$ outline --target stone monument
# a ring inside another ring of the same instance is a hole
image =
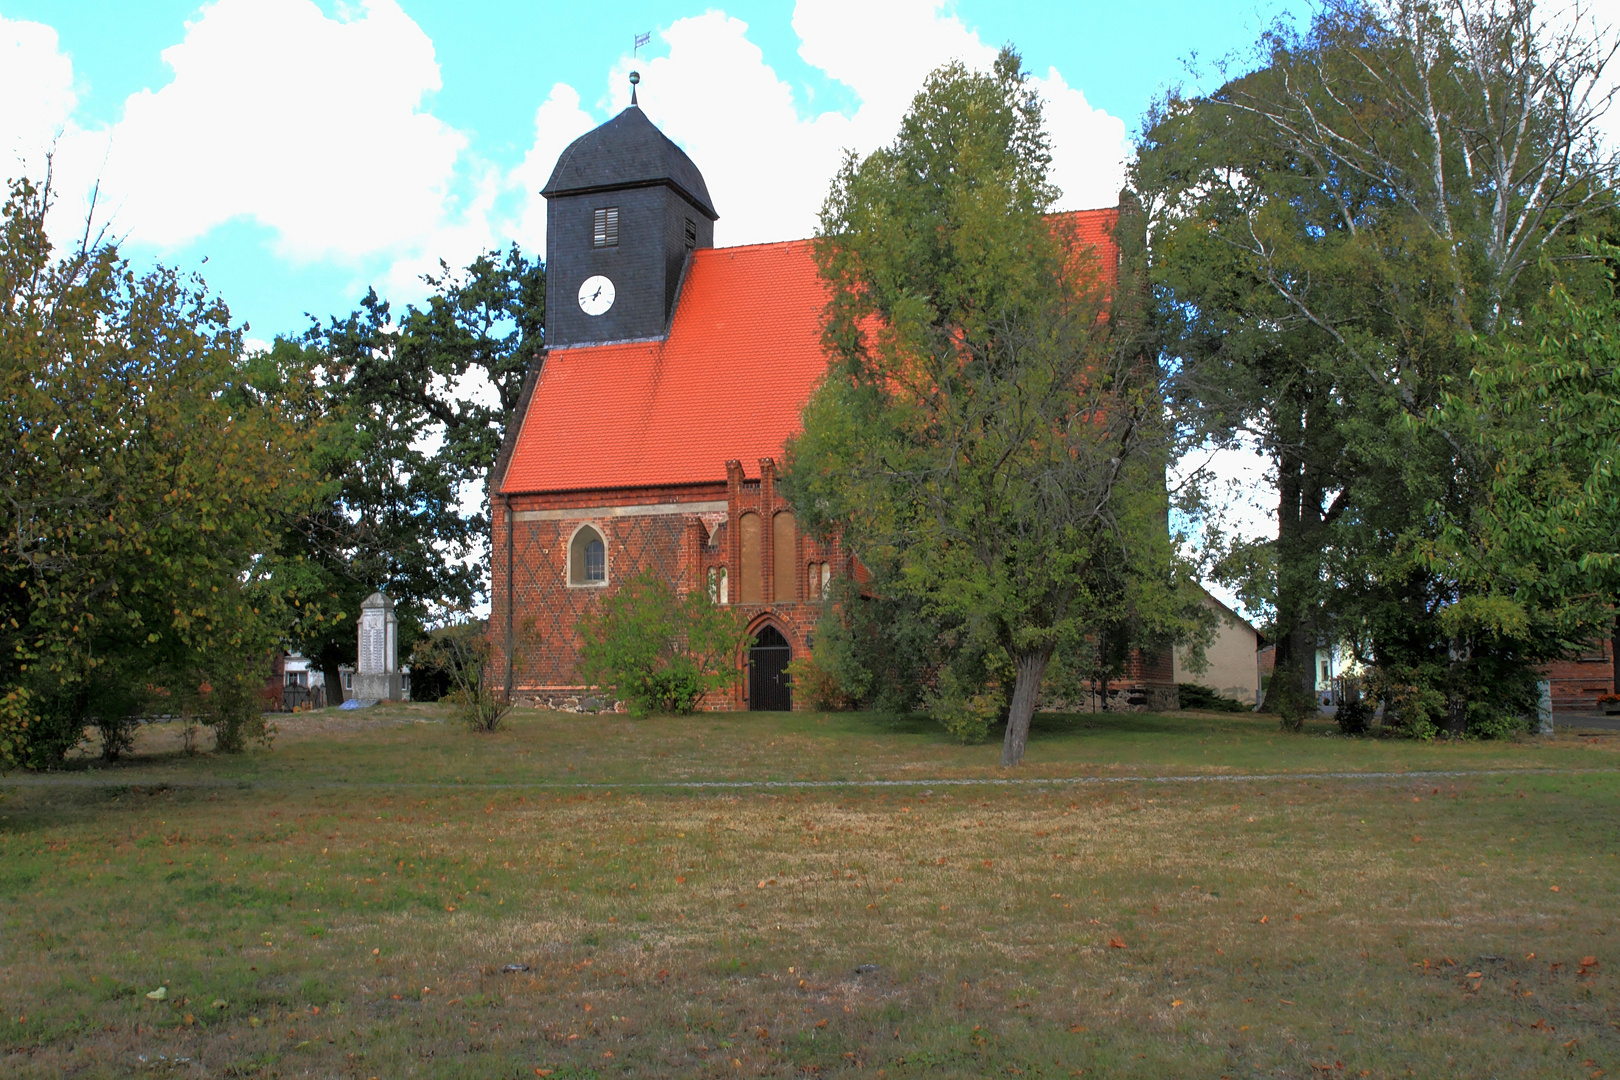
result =
[[[379,591],[371,595],[361,605],[358,634],[358,654],[352,697],[363,700],[396,701],[403,699],[402,679],[397,659],[397,625],[393,601]]]

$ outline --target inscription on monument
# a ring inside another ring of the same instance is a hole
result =
[[[383,610],[367,610],[362,615],[358,662],[358,670],[363,673],[382,673],[388,671],[386,653],[386,632]]]

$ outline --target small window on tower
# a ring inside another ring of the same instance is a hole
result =
[[[618,246],[619,228],[619,207],[609,207],[596,209],[594,213],[593,246],[600,247]]]
[[[695,223],[692,219],[685,219],[685,245],[687,249],[694,249],[697,241],[697,229]]]

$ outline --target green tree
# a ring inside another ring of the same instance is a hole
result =
[[[879,595],[917,597],[917,614],[935,623],[942,662],[929,687],[932,708],[971,735],[991,686],[1008,695],[1003,763],[1021,761],[1036,699],[1054,650],[1076,647],[1106,628],[1135,644],[1162,644],[1181,632],[1184,602],[1165,524],[1165,443],[1157,366],[1141,350],[1136,289],[1124,284],[1114,294],[1063,218],[1047,214],[1054,197],[1040,103],[1015,53],[1005,49],[988,75],[952,64],[931,74],[890,146],[842,167],[823,210],[815,254],[831,291],[826,336],[833,369],[805,409],[803,434],[789,446],[784,484],[808,526],[822,535],[839,530],[872,572]]]
[[[325,670],[328,686],[337,686],[338,665],[355,661],[358,604],[379,588],[396,599],[403,650],[430,626],[474,605],[488,573],[489,493],[482,490],[543,342],[545,269],[515,246],[502,253],[483,253],[461,272],[445,268],[425,279],[433,291],[423,307],[407,306],[399,316],[372,290],[354,313],[313,328],[302,341],[279,340],[264,361],[267,379],[307,370],[319,393],[308,407],[321,432],[312,465],[325,483],[326,498],[314,512],[288,523],[291,543],[304,554],[310,585],[303,597],[322,617],[308,619],[301,645]]]
[[[1606,268],[1610,288],[1596,295],[1583,288],[1578,296],[1557,279],[1530,315],[1524,340],[1487,345],[1467,384],[1444,396],[1440,421],[1489,467],[1481,498],[1459,511],[1436,507],[1436,533],[1418,546],[1416,557],[1467,587],[1463,597],[1447,611],[1447,630],[1455,640],[1489,644],[1464,661],[1473,664],[1506,650],[1538,660],[1587,648],[1611,630],[1620,582],[1620,484],[1615,473],[1620,439],[1620,247],[1592,242],[1587,251]]]
[[[473,731],[486,733],[498,730],[513,704],[498,681],[491,677],[490,662],[492,647],[488,634],[487,620],[465,618],[433,630],[417,641],[412,651],[413,677],[421,670],[441,673],[449,685],[448,700],[455,716]]]
[[[1576,236],[1612,212],[1612,165],[1597,142],[1607,46],[1579,25],[1557,32],[1528,0],[1492,5],[1436,0],[1402,0],[1385,6],[1335,5],[1321,9],[1303,37],[1281,29],[1264,37],[1260,68],[1199,99],[1172,98],[1152,119],[1134,168],[1134,182],[1153,211],[1151,277],[1165,350],[1180,368],[1179,402],[1217,441],[1230,431],[1248,434],[1270,455],[1277,476],[1278,538],[1263,551],[1238,551],[1233,566],[1270,574],[1246,589],[1273,602],[1279,649],[1273,701],[1287,712],[1314,684],[1312,656],[1319,642],[1350,641],[1409,701],[1444,701],[1437,714],[1457,734],[1485,711],[1504,716],[1520,708],[1532,654],[1504,648],[1487,660],[1455,632],[1470,586],[1433,560],[1418,558],[1441,518],[1455,518],[1480,499],[1491,477],[1488,462],[1446,426],[1438,409],[1480,356],[1472,342],[1515,338],[1547,278],[1541,267],[1577,251]]]
[[[631,579],[603,599],[598,610],[585,614],[577,628],[582,642],[580,672],[587,683],[615,694],[638,717],[653,712],[691,713],[708,693],[734,686],[742,679],[737,657],[749,639],[733,609],[720,606],[701,588],[679,597],[664,580],[649,569]]]
[[[163,268],[136,275],[110,245],[85,241],[67,256],[56,259],[45,230],[50,188],[21,181],[10,189],[0,231],[0,422],[13,436],[0,445],[0,490],[7,513],[0,553],[5,619],[0,628],[0,763],[50,767],[81,742],[87,722],[99,725],[109,758],[128,747],[132,717],[151,708],[202,715],[214,726],[219,750],[238,749],[259,720],[270,651],[292,624],[275,521],[309,496],[301,459],[306,441],[278,404],[253,390],[242,362],[242,341],[224,306],[197,281]]]

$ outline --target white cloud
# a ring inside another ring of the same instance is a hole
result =
[[[0,17],[0,103],[0,179],[11,179],[38,168],[40,152],[48,148],[67,125],[77,101],[70,57],[60,52],[57,31],[43,24]]]
[[[1124,120],[1092,107],[1080,90],[1069,86],[1054,66],[1044,78],[1033,79],[1045,102],[1044,115],[1052,146],[1051,178],[1061,190],[1060,207],[1067,209],[1084,209],[1116,205],[1125,177],[1125,165],[1133,151]]]
[[[888,0],[879,4],[868,0],[799,0],[794,9],[793,26],[801,39],[799,54],[805,61],[852,88],[863,101],[857,120],[872,149],[890,140],[908,106],[930,71],[954,59],[976,70],[989,70],[999,50],[983,42],[954,15],[943,14],[944,0]]]
[[[715,242],[722,245],[809,236],[843,145],[853,142],[854,124],[836,112],[801,120],[790,87],[778,78],[757,47],[746,37],[747,24],[717,11],[675,22],[661,33],[670,54],[637,64],[626,58],[619,61],[610,77],[610,94],[628,96],[627,71],[637,66],[644,74],[639,97],[648,117],[686,150],[701,169],[720,218]]]
[[[803,59],[851,88],[858,105],[847,112],[812,110],[774,70],[741,21],[717,10],[675,21],[660,32],[668,54],[639,62],[623,56],[608,74],[607,93],[587,109],[577,88],[558,82],[535,112],[533,143],[522,163],[504,172],[475,155],[468,136],[433,115],[430,100],[442,84],[432,42],[393,0],[364,0],[329,19],[312,0],[216,0],[201,9],[179,42],[161,54],[173,75],[165,85],[130,95],[116,124],[89,131],[73,125],[73,70],[49,26],[0,21],[0,144],[41,148],[60,130],[57,176],[67,218],[83,214],[76,198],[101,181],[100,209],[117,234],[145,246],[172,250],[241,219],[269,229],[275,254],[294,264],[325,260],[367,275],[384,266],[376,285],[398,301],[421,297],[419,275],[443,260],[460,266],[481,249],[515,239],[531,252],[544,251],[545,205],[538,193],[563,147],[628,102],[627,71],[642,70],[642,107],[702,167],[721,217],[716,239],[729,244],[808,236],[844,149],[867,153],[889,141],[928,71],[953,59],[984,70],[997,53],[938,0],[800,0],[792,16]],[[1069,207],[1111,204],[1123,175],[1124,123],[1098,111],[1053,68],[1035,82],[1049,102],[1055,177]]]
[[[581,108],[579,92],[565,83],[556,83],[546,100],[537,108],[534,121],[534,141],[523,161],[512,173],[512,183],[522,188],[528,196],[520,218],[512,232],[513,238],[532,253],[543,253],[546,227],[546,203],[538,193],[547,181],[561,152],[576,138],[597,126],[597,121]]]
[[[599,109],[612,113],[628,104],[628,72],[641,71],[640,104],[649,117],[685,149],[702,170],[720,216],[715,240],[722,245],[810,236],[831,179],[846,148],[865,154],[890,141],[928,72],[954,59],[981,71],[991,66],[998,51],[944,10],[944,0],[904,0],[876,5],[868,0],[800,0],[792,17],[802,59],[849,86],[860,100],[851,116],[835,111],[808,113],[750,39],[747,24],[718,10],[676,21],[660,32],[668,55],[640,61],[624,56],[613,66]],[[1034,83],[1047,101],[1054,156],[1054,179],[1064,191],[1063,208],[1113,205],[1124,177],[1123,163],[1129,150],[1123,121],[1095,108],[1053,68]],[[559,83],[541,113],[551,108],[567,122],[537,127],[550,134],[579,125],[578,95]],[[542,151],[539,138],[523,168],[542,182],[566,140]],[[524,235],[538,235],[532,221],[543,212],[536,197],[525,214]]]
[[[234,219],[250,219],[274,230],[277,252],[295,262],[338,259],[417,248],[456,213],[451,188],[468,138],[423,109],[423,100],[441,86],[432,42],[393,0],[364,0],[351,18],[328,19],[311,0],[217,0],[188,25],[185,38],[161,54],[173,74],[167,85],[129,96],[121,119],[107,131],[74,131],[70,176],[79,190],[99,178],[115,232],[163,249],[187,243]]]

